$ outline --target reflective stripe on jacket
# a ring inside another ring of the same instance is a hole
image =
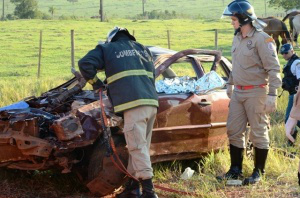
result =
[[[158,98],[155,87],[154,78],[154,73],[155,71],[151,53],[147,48],[135,41],[132,41],[125,36],[120,38],[116,41],[111,43],[98,45],[94,50],[92,50],[84,57],[79,62],[79,66],[81,69],[83,75],[90,79],[93,78],[98,70],[105,70],[106,77],[108,88],[108,94],[114,107],[114,112],[119,112],[139,106],[146,105],[154,106],[158,107]],[[90,67],[90,69],[82,69],[82,67]]]

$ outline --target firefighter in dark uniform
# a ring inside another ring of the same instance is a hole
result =
[[[243,185],[247,185],[256,183],[260,181],[261,176],[265,171],[265,165],[269,148],[268,124],[269,126],[268,114],[276,110],[277,88],[281,86],[280,70],[280,66],[273,39],[266,34],[262,30],[265,25],[262,21],[258,20],[254,12],[254,9],[248,1],[242,0],[237,0],[230,3],[224,11],[223,16],[230,16],[232,21],[231,23],[235,30],[235,34],[232,46],[232,71],[228,80],[227,87],[227,95],[231,98],[227,123],[227,130],[230,146],[231,165],[229,170],[225,175],[217,177],[218,180],[237,179],[243,177],[242,172],[243,153],[246,145],[245,138],[246,125],[249,123],[251,129],[249,137],[254,147],[254,168],[251,176],[243,180]]]
[[[131,178],[125,186],[125,190],[116,197],[121,198],[157,198],[152,182],[153,172],[151,164],[149,150],[151,141],[152,131],[158,107],[158,98],[155,87],[155,70],[152,56],[149,50],[141,44],[137,42],[135,38],[124,28],[116,27],[108,33],[106,43],[97,45],[96,48],[87,53],[79,62],[80,71],[84,78],[92,85],[94,90],[107,88],[107,92],[114,108],[114,113],[122,113],[124,117],[124,133],[129,152],[129,160],[127,169],[129,173],[139,179],[139,182]],[[96,73],[101,70],[105,71],[107,86],[97,77]],[[142,195],[140,195],[139,186],[141,182],[142,190]]]
[[[288,43],[281,46],[280,52],[283,57],[286,61],[288,61],[286,65],[284,66],[283,71],[284,76],[282,80],[282,86],[283,90],[285,90],[289,92],[289,96],[288,105],[286,109],[285,122],[286,123],[288,119],[293,105],[294,97],[294,96],[297,92],[300,76],[300,60],[299,58],[295,53],[291,44]],[[292,134],[294,139],[296,138],[297,134],[297,130],[295,127]],[[293,144],[289,139],[288,144],[289,145],[293,145]],[[300,121],[298,121],[297,126],[300,127]]]

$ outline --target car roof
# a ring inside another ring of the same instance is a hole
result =
[[[173,55],[179,52],[179,51],[172,50],[170,49],[164,48],[157,46],[145,46],[149,49],[153,56],[155,62],[159,56],[164,55],[165,55],[165,58],[171,57]],[[215,57],[211,55],[205,55],[201,54],[203,55],[187,55],[187,57],[190,57],[195,58],[201,61],[206,62],[213,62]]]

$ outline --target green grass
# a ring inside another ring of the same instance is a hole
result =
[[[194,18],[205,18],[216,19],[220,18],[225,8],[232,0],[213,0],[209,1],[205,0],[187,0],[183,1],[165,0],[147,0],[145,4],[145,11],[149,11],[155,10],[164,12],[166,10],[171,11],[175,11],[179,17]],[[72,4],[66,0],[63,1],[59,0],[38,0],[38,4],[39,8],[42,12],[50,14],[48,11],[52,5],[56,10],[53,17],[57,18],[62,15],[67,16],[73,15],[88,18],[99,15],[99,0],[80,0],[76,3]],[[103,3],[104,14],[108,20],[115,18],[134,18],[138,14],[142,14],[142,0],[104,0]],[[257,16],[262,16],[265,12],[265,5],[263,0],[250,0],[250,2],[254,7]],[[284,9],[278,9],[267,6],[267,15],[269,16],[284,13]],[[5,1],[5,13],[13,13],[14,9],[14,5],[9,2],[11,1]],[[2,2],[0,8],[2,11]]]
[[[32,95],[38,95],[60,84],[71,77],[70,68],[71,63],[70,52],[70,30],[75,29],[75,58],[76,62],[90,50],[94,48],[99,40],[104,40],[107,32],[116,25],[127,27],[131,33],[134,29],[137,40],[146,45],[156,45],[167,48],[167,30],[171,30],[171,49],[180,50],[191,48],[197,48],[214,49],[214,29],[219,28],[219,46],[223,51],[224,55],[230,58],[230,50],[233,34],[229,21],[217,20],[199,20],[185,19],[142,21],[135,21],[120,19],[116,19],[103,23],[93,20],[61,21],[55,20],[51,21],[31,20],[9,21],[0,22],[0,107],[15,102]],[[154,166],[155,176],[155,183],[184,191],[191,191],[199,194],[203,197],[233,197],[237,195],[241,197],[283,197],[300,196],[296,176],[299,158],[291,159],[284,156],[284,152],[296,152],[298,148],[287,148],[283,122],[288,95],[285,91],[283,96],[278,99],[278,111],[271,115],[271,129],[270,133],[271,149],[267,164],[265,178],[260,186],[238,187],[226,187],[224,183],[219,183],[215,180],[215,176],[223,173],[229,169],[229,154],[227,150],[222,152],[212,153],[199,160],[195,160],[180,162],[161,163]],[[30,188],[35,185],[37,190],[45,186],[57,194],[51,194],[52,197],[62,197],[73,192],[80,197],[87,197],[85,189],[77,188],[76,192],[72,188],[62,189],[56,186],[59,181],[55,180],[61,178],[61,185],[65,184],[71,186],[74,181],[67,178],[68,182],[54,173],[56,179],[46,180],[52,175],[48,173],[37,176],[33,175],[29,180],[24,180],[23,184],[32,182]],[[43,30],[43,41],[41,75],[40,79],[37,79],[37,72],[39,37],[39,30]],[[192,167],[196,172],[192,179],[187,181],[180,180],[180,175],[187,166]],[[15,173],[0,172],[0,181],[7,181],[7,185],[15,180]],[[250,175],[253,168],[253,160],[246,158],[244,165],[245,176]],[[168,193],[158,190],[160,197],[184,197],[182,196]],[[16,185],[16,191],[25,191],[22,185]],[[286,62],[280,57],[281,65]],[[40,186],[34,183],[40,183]],[[41,182],[45,179],[45,183]]]
[[[7,96],[11,94],[11,87],[17,87],[32,84],[37,78],[37,71],[39,46],[40,30],[43,30],[41,69],[41,74],[40,83],[45,82],[49,78],[54,81],[53,85],[57,85],[66,79],[71,77],[70,69],[71,65],[71,47],[70,30],[74,28],[75,34],[75,63],[90,50],[94,48],[99,40],[104,40],[108,31],[116,25],[127,27],[131,33],[134,29],[136,39],[146,45],[154,45],[167,48],[168,44],[167,39],[167,30],[170,30],[171,39],[171,49],[177,50],[181,50],[189,48],[197,48],[214,49],[214,28],[219,27],[219,48],[223,49],[225,55],[229,55],[229,50],[233,32],[228,21],[220,20],[212,21],[208,22],[203,20],[191,20],[187,19],[183,20],[176,19],[172,20],[136,21],[125,20],[119,19],[104,23],[93,20],[61,21],[24,20],[16,21],[8,21],[0,22],[0,41],[1,45],[0,52],[0,86],[3,87],[0,91],[0,106],[2,106],[21,99],[28,96],[28,92],[34,92],[32,85],[28,91],[15,89],[18,93],[13,96]],[[191,26],[195,30],[190,30]],[[22,85],[17,85],[21,82]]]

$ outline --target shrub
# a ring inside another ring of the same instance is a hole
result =
[[[12,14],[7,14],[6,17],[7,20],[16,20],[18,18]]]
[[[139,14],[134,18],[139,19],[170,19],[177,18],[176,10],[171,12],[167,10],[163,11],[162,11],[153,10],[149,12],[145,12],[145,15],[141,14]]]

